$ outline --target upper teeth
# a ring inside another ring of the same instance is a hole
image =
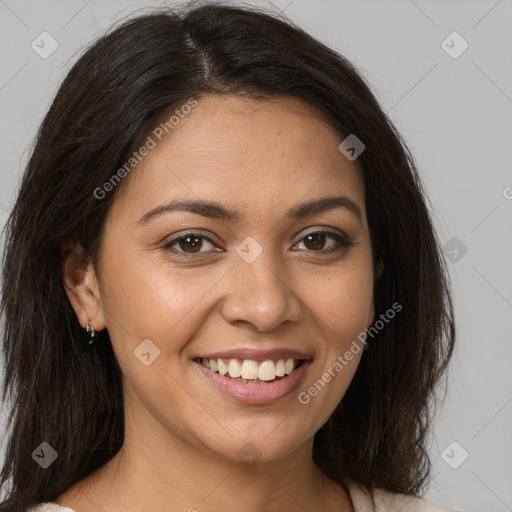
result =
[[[269,381],[273,380],[277,377],[282,377],[286,374],[291,374],[297,365],[298,360],[290,358],[288,359],[280,359],[275,362],[272,360],[266,360],[260,363],[254,360],[247,360],[230,359],[227,363],[221,359],[202,359],[202,364],[209,369],[222,375],[228,374],[231,378],[236,378],[240,377],[249,380],[254,380],[258,379],[264,381]]]

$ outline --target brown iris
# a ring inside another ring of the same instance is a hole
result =
[[[304,237],[304,245],[309,249],[322,249],[325,244],[325,234],[323,233],[313,233]],[[313,245],[308,247],[308,243]]]
[[[202,246],[202,237],[196,236],[187,236],[179,239],[179,246],[184,252],[188,252],[194,253],[199,252]],[[190,251],[187,249],[191,249]]]

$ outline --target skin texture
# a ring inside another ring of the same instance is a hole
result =
[[[296,399],[325,373],[374,319],[373,286],[383,268],[374,266],[365,209],[363,173],[358,161],[349,161],[337,148],[343,138],[317,113],[298,99],[250,100],[230,95],[204,97],[125,179],[107,217],[98,272],[90,265],[77,275],[66,274],[65,285],[70,300],[83,328],[89,319],[97,331],[107,327],[123,374],[127,433],[122,450],[110,462],[60,496],[58,502],[80,512],[221,510],[225,511],[324,510],[353,510],[348,494],[323,475],[312,461],[313,437],[341,400],[356,370],[362,351],[305,406]],[[298,389],[274,404],[244,405],[220,393],[198,370],[193,359],[207,352],[233,349],[237,347],[297,349],[314,358]],[[165,213],[140,226],[136,223],[147,211],[176,198],[212,200],[239,211],[239,219],[233,222],[182,212]],[[285,212],[301,203],[332,195],[348,197],[361,208],[362,221],[347,209],[335,209],[288,221]],[[172,235],[191,229],[204,237],[199,255],[184,242],[162,250]],[[355,243],[346,249],[328,235],[315,246],[303,237],[324,227],[346,235]],[[144,339],[149,339],[160,349],[160,356],[145,367],[133,352]],[[260,257],[248,264],[235,250],[247,237],[253,237],[263,249]],[[258,449],[259,461],[249,466],[236,455],[250,442]],[[337,245],[341,249],[329,255],[321,252]],[[76,267],[71,255],[67,268]]]

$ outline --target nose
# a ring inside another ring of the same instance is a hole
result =
[[[264,251],[256,260],[250,263],[240,258],[235,262],[235,267],[228,273],[229,277],[226,284],[228,292],[224,298],[221,309],[221,314],[226,321],[233,324],[242,323],[250,324],[260,332],[271,331],[287,320],[296,322],[302,318],[302,308],[300,302],[286,273],[272,259],[269,251]]]

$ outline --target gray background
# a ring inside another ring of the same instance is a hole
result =
[[[512,511],[512,347],[512,273],[510,267],[512,251],[512,2],[503,0],[457,1],[398,0],[394,1],[276,0],[274,5],[315,36],[348,57],[369,80],[379,100],[405,138],[415,156],[432,203],[435,222],[443,245],[448,244],[459,337],[459,343],[450,370],[450,385],[445,404],[437,419],[431,450],[434,477],[427,497],[461,511]],[[84,48],[114,22],[129,15],[136,9],[162,5],[156,2],[124,2],[120,0],[28,1],[0,0],[0,101],[2,116],[0,143],[0,226],[4,223],[12,202],[31,142],[62,78]],[[49,32],[59,45],[52,55],[44,60],[30,46],[43,30]],[[444,49],[457,53],[463,48],[461,39],[450,37],[442,47],[442,42],[455,30],[470,44],[466,51],[454,59]],[[267,2],[246,2],[269,6]]]

